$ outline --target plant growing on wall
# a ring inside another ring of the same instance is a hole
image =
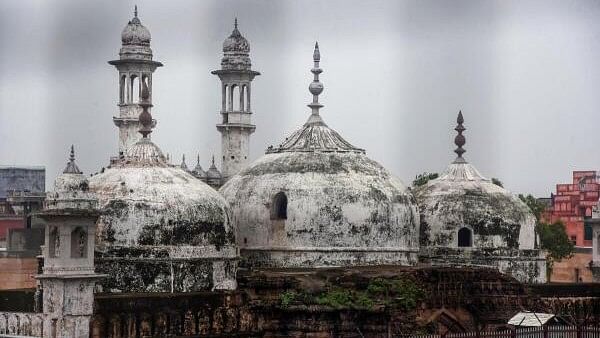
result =
[[[417,187],[425,185],[430,180],[435,179],[439,177],[439,173],[432,173],[424,172],[424,173],[417,175],[413,181],[412,184],[413,187]]]

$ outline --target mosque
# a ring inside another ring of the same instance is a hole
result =
[[[128,297],[131,310],[148,295],[177,295],[184,297],[236,291],[239,270],[297,271],[301,269],[371,267],[482,267],[494,269],[523,283],[545,283],[546,261],[538,245],[534,217],[526,205],[508,191],[485,178],[464,158],[465,130],[462,112],[457,116],[456,158],[439,177],[412,190],[380,164],[368,157],[365,150],[349,142],[325,122],[319,97],[323,90],[319,45],[314,45],[310,110],[306,123],[254,161],[249,158],[250,138],[257,127],[252,123],[251,90],[252,80],[261,73],[251,69],[250,44],[241,34],[236,20],[233,32],[224,42],[220,69],[211,72],[221,80],[221,115],[216,126],[222,141],[221,172],[217,169],[214,157],[208,171],[203,171],[199,158],[193,170],[184,162],[174,165],[150,136],[157,122],[152,116],[153,72],[164,65],[153,59],[150,31],[141,23],[137,10],[122,32],[119,59],[108,62],[118,70],[118,115],[112,118],[118,130],[118,150],[105,170],[88,178],[77,167],[73,148],[65,171],[56,178],[53,192],[48,193],[45,209],[39,215],[47,221],[43,271],[37,276],[43,296],[43,333],[50,337],[89,337],[94,329],[95,301],[104,297]],[[147,324],[139,318],[121,325],[120,332],[132,330],[138,334]]]

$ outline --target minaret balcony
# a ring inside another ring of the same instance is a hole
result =
[[[232,130],[246,130],[252,133],[256,130],[256,125],[243,123],[234,123],[228,122],[230,123],[217,124],[217,130],[220,132]]]

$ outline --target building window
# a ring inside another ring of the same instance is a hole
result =
[[[588,241],[593,240],[593,229],[591,224],[586,220],[584,222],[584,240]]]
[[[272,202],[271,211],[271,219],[287,219],[287,206],[288,202],[287,197],[284,192],[278,192],[274,197]]]
[[[458,247],[471,247],[472,245],[472,232],[469,228],[463,227],[458,232]]]
[[[574,235],[570,237],[571,239],[571,243],[572,241],[573,245],[576,245],[577,241],[577,236]]]
[[[87,234],[85,230],[81,227],[77,227],[72,231],[71,236],[71,258],[83,258],[87,257]]]

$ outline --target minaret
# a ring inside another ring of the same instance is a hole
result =
[[[119,53],[120,59],[108,62],[116,67],[119,73],[119,116],[113,117],[114,124],[119,128],[118,152],[120,157],[127,152],[128,148],[140,139],[138,131],[140,127],[138,117],[142,110],[140,104],[141,100],[142,84],[148,87],[150,95],[149,102],[152,103],[152,75],[156,68],[162,66],[162,63],[152,60],[152,51],[150,47],[151,36],[149,30],[142,25],[138,15],[136,5],[133,18],[128,23],[121,33],[122,46]]]
[[[75,163],[74,150],[72,146],[69,161],[62,174],[57,177],[54,184],[54,192],[48,193],[44,210],[37,215],[46,221],[45,236],[45,244],[43,248],[44,265],[42,274],[35,276],[40,280],[43,292],[43,337],[75,337],[80,338],[89,337],[90,320],[93,312],[95,281],[105,276],[94,272],[95,224],[99,215],[96,198],[88,189],[88,181]]]
[[[223,57],[221,63],[221,69],[211,72],[219,77],[221,81],[222,101],[221,109],[222,123],[217,124],[217,129],[222,135],[222,167],[223,183],[249,163],[249,148],[250,136],[255,130],[256,126],[252,124],[251,119],[252,112],[251,107],[251,83],[255,76],[261,73],[251,70],[251,61],[249,56],[250,48],[248,41],[240,34],[236,18],[233,31],[223,44]]]

